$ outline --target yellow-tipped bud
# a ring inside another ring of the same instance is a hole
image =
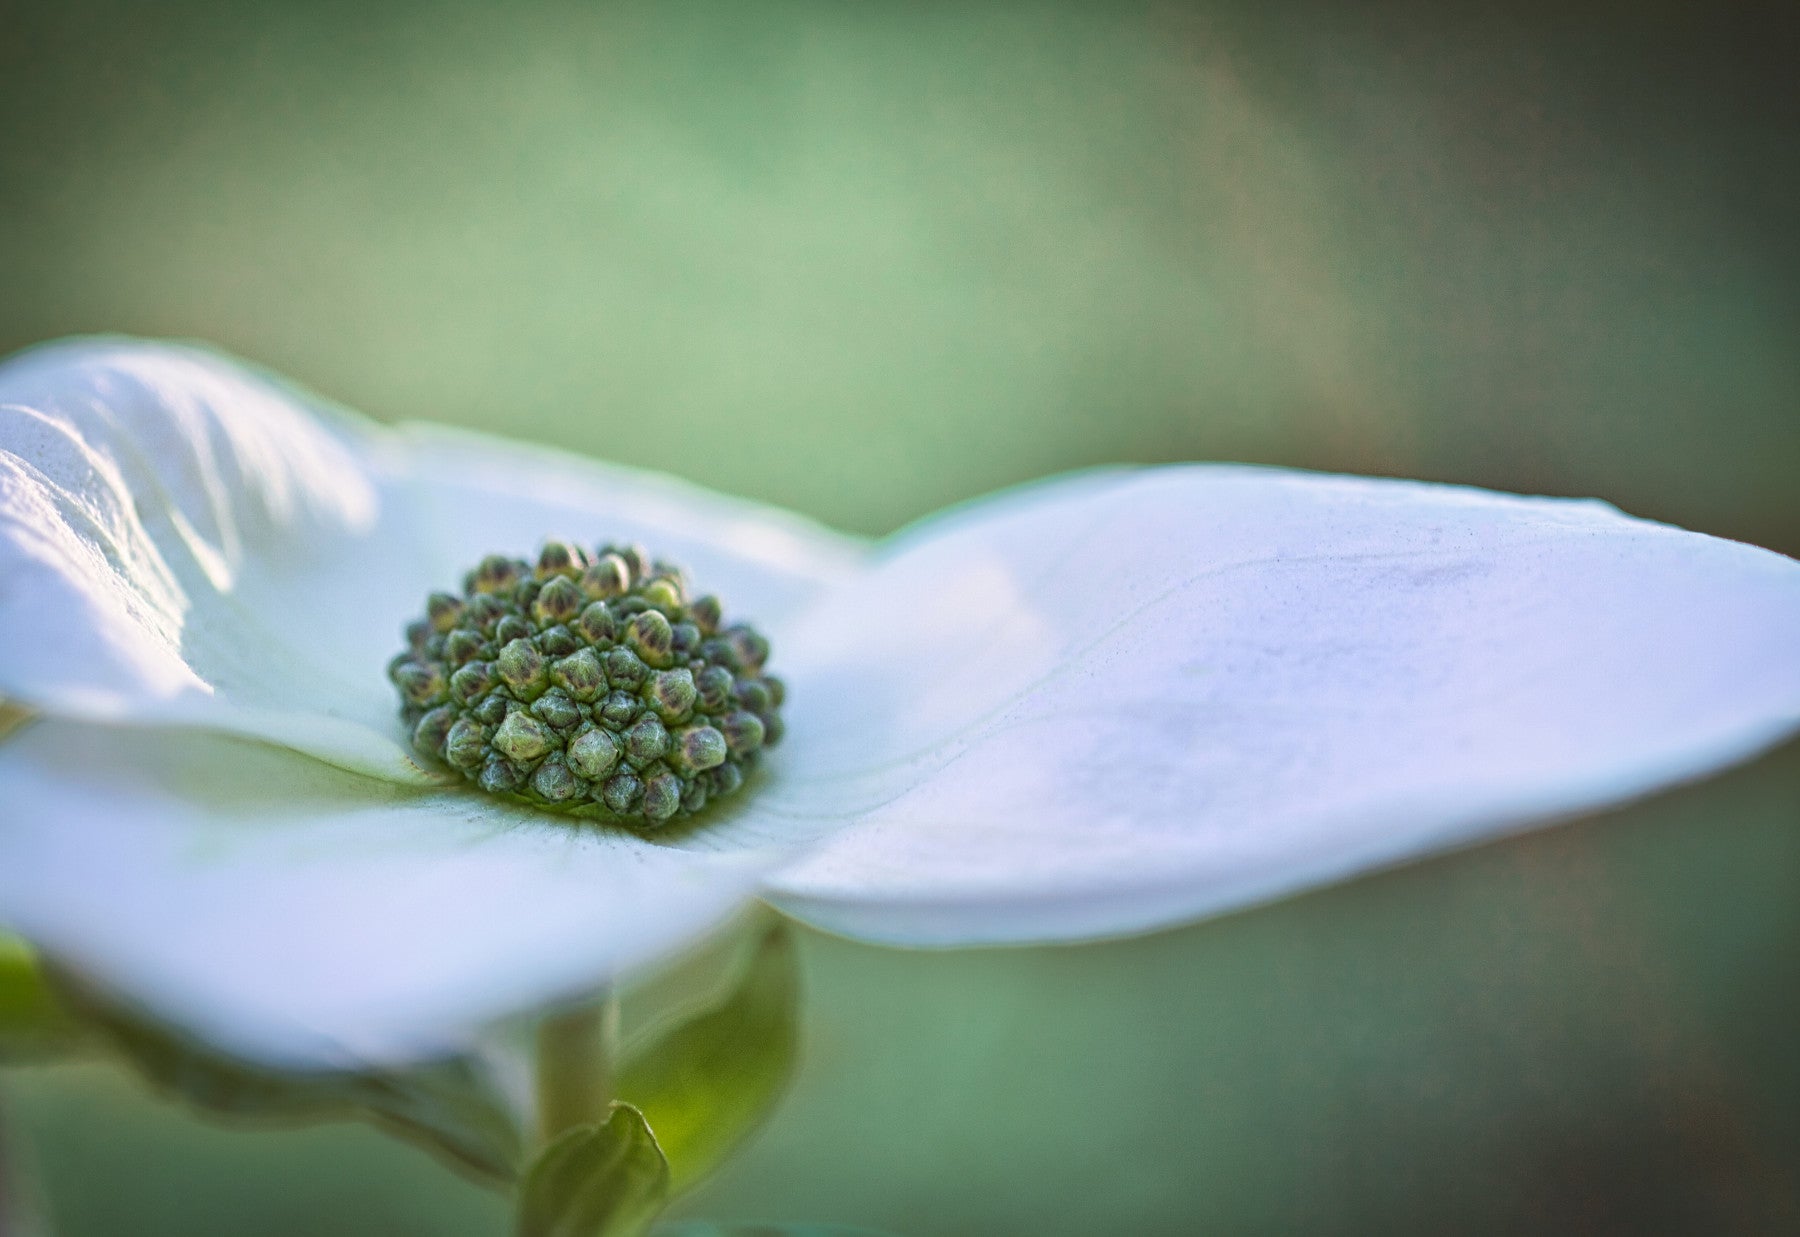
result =
[[[658,610],[647,610],[633,616],[626,630],[626,639],[632,649],[644,662],[653,667],[664,668],[670,664],[672,653],[672,629],[667,617]]]
[[[684,668],[656,672],[642,690],[643,697],[665,722],[679,721],[690,712],[698,698],[692,671]]]
[[[586,557],[580,549],[560,541],[550,540],[545,543],[540,552],[534,574],[539,580],[547,580],[554,576],[567,575],[578,575],[586,565]]]

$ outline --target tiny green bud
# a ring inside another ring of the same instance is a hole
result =
[[[454,699],[465,704],[484,696],[493,687],[494,677],[492,664],[484,661],[471,661],[454,672],[450,680],[450,692]]]
[[[604,720],[615,727],[624,727],[636,719],[644,709],[637,697],[623,690],[615,690],[609,694],[601,708],[601,714]]]
[[[610,772],[621,757],[621,748],[616,736],[603,729],[596,728],[582,732],[571,741],[567,750],[567,763],[578,775],[593,781],[598,781]]]
[[[504,688],[498,688],[482,699],[470,709],[470,715],[487,726],[498,725],[517,705],[506,693]]]
[[[686,814],[692,815],[703,809],[708,800],[708,792],[706,786],[697,779],[688,784],[682,796],[681,803],[681,809]]]
[[[602,792],[602,800],[609,809],[621,816],[628,815],[634,807],[642,789],[642,783],[630,772],[620,772],[607,780],[604,784]]]
[[[785,702],[785,682],[779,678],[774,676],[764,676],[762,681],[769,693],[773,708],[778,708]]]
[[[607,682],[600,661],[591,648],[585,648],[553,662],[549,669],[551,681],[577,700],[590,703],[606,686]]]
[[[652,715],[647,714],[638,719],[622,736],[626,756],[635,765],[642,766],[662,758],[667,753],[669,746],[669,734],[662,722]]]
[[[767,748],[778,745],[785,733],[785,722],[778,713],[770,712],[762,718],[765,730],[763,745]]]
[[[722,606],[717,596],[707,595],[694,600],[688,607],[688,615],[697,626],[703,635],[712,635],[717,631],[722,618]]]
[[[516,790],[521,780],[519,772],[506,760],[496,753],[488,757],[481,769],[477,784],[485,791],[492,794],[505,794]]]
[[[728,753],[725,737],[719,730],[711,726],[694,726],[675,731],[673,748],[670,758],[678,767],[695,772],[711,769],[723,764]]]
[[[746,668],[759,669],[766,660],[770,650],[767,640],[751,628],[740,625],[727,629],[722,635],[737,655],[740,664]]]
[[[680,807],[682,787],[680,780],[674,773],[664,770],[648,777],[644,784],[642,808],[643,814],[651,823],[660,823],[672,817]]]
[[[759,715],[767,713],[772,707],[772,695],[765,683],[757,679],[748,679],[737,684],[735,691],[736,697],[743,707]]]
[[[721,665],[709,665],[695,677],[700,707],[711,714],[724,711],[733,697],[735,681],[731,672]]]
[[[495,641],[502,645],[518,639],[528,639],[534,635],[532,625],[518,614],[508,613],[500,619],[496,625],[494,636]]]
[[[567,627],[559,624],[548,628],[539,635],[536,642],[541,651],[550,656],[559,657],[571,654],[585,647],[585,643]]]
[[[642,659],[629,648],[615,647],[606,654],[604,665],[609,680],[614,684],[627,689],[635,689],[648,679],[650,671]]]
[[[765,730],[763,722],[753,713],[740,710],[725,717],[720,728],[733,755],[742,756],[757,751],[764,744]]]
[[[674,662],[682,662],[691,659],[699,648],[703,638],[699,629],[694,623],[683,621],[672,625],[671,652]]]
[[[548,540],[540,552],[535,572],[536,578],[546,580],[554,576],[580,573],[586,565],[586,557],[580,549],[558,540]]]
[[[528,713],[521,711],[509,715],[494,734],[491,745],[511,761],[521,763],[532,761],[549,751],[553,742],[552,736],[542,723]]]
[[[710,794],[718,797],[729,796],[741,788],[743,781],[742,770],[735,762],[727,762],[701,775],[710,782]]]
[[[617,626],[611,611],[603,601],[595,601],[586,606],[576,621],[575,630],[591,644],[596,645],[613,640],[616,636]]]
[[[461,599],[446,593],[438,592],[430,595],[427,602],[427,618],[434,630],[440,633],[447,633],[454,629],[461,618],[465,607]]]
[[[683,607],[684,599],[678,582],[667,577],[658,576],[648,580],[641,593],[645,601],[666,616],[679,614]]]
[[[580,784],[560,756],[552,754],[538,766],[531,780],[531,788],[542,799],[551,803],[561,803],[573,797],[581,789]]]
[[[516,693],[533,695],[542,690],[547,681],[544,657],[527,638],[516,638],[506,644],[500,651],[495,663],[499,676]]]
[[[512,588],[521,575],[521,565],[500,555],[485,557],[472,574],[469,591],[492,594],[506,591]]]
[[[571,580],[564,576],[555,576],[547,582],[539,592],[533,604],[533,612],[541,624],[565,623],[582,610],[585,599],[581,589]]]
[[[449,733],[458,720],[458,712],[454,707],[446,705],[432,709],[421,717],[413,731],[412,742],[416,751],[435,756],[440,759],[444,758],[446,741]]]
[[[538,698],[531,706],[531,711],[550,725],[562,729],[576,725],[581,719],[581,713],[577,705],[558,689],[551,689]]]
[[[588,597],[595,599],[608,599],[625,593],[630,586],[630,568],[624,560],[616,554],[603,553],[584,570],[580,580],[581,591]]]
[[[460,628],[448,634],[445,643],[444,655],[449,664],[459,667],[479,656],[486,645],[478,632],[467,628]]]
[[[414,661],[410,661],[394,669],[392,676],[394,682],[408,702],[418,706],[428,705],[442,698],[447,690],[447,685],[441,668],[437,664]]]
[[[465,609],[465,620],[481,633],[488,635],[493,634],[496,625],[507,612],[505,605],[492,595],[482,593],[471,596]]]
[[[665,667],[670,664],[672,649],[672,629],[667,617],[658,610],[646,610],[634,616],[627,627],[626,638],[632,649],[650,666]]]
[[[462,769],[472,769],[482,762],[487,752],[486,734],[482,725],[469,717],[462,717],[453,724],[447,734],[443,758],[452,766]]]
[[[688,714],[696,701],[697,693],[692,671],[685,668],[656,672],[642,690],[643,697],[665,721],[676,721]]]
[[[634,586],[644,581],[650,573],[651,560],[647,551],[636,543],[612,548],[612,552],[622,559],[629,569],[631,582]]]

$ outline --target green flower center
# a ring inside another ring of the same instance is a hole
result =
[[[429,761],[456,770],[484,791],[556,811],[601,817],[651,829],[739,790],[765,749],[780,740],[783,683],[763,672],[768,642],[747,625],[723,626],[721,603],[712,595],[690,599],[683,572],[633,546],[602,546],[591,556],[566,543],[546,542],[536,564],[491,555],[466,576],[462,594],[433,593],[424,619],[407,626],[408,647],[389,667],[416,750]]]

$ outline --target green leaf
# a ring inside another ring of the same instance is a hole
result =
[[[58,999],[34,951],[23,941],[0,931],[0,1063],[24,1057],[36,1057],[81,1045],[81,1026]]]
[[[627,1057],[619,1073],[618,1093],[642,1110],[670,1164],[675,1192],[689,1188],[719,1164],[760,1123],[785,1087],[797,1052],[798,970],[792,936],[784,922],[777,921],[760,939],[739,982],[722,1004],[680,1025]]]
[[[72,1008],[157,1089],[214,1116],[247,1120],[316,1121],[363,1118],[438,1155],[453,1167],[489,1184],[510,1188],[522,1158],[522,1138],[516,1118],[479,1067],[467,1058],[452,1058],[392,1072],[279,1073],[207,1049],[166,1028],[105,1004],[65,980],[57,985]]]
[[[527,1171],[518,1191],[516,1233],[519,1237],[637,1237],[664,1207],[670,1188],[670,1168],[641,1112],[628,1104],[615,1102],[604,1124],[571,1129],[549,1145]]]
[[[350,1115],[350,1106],[337,1089],[337,1079],[302,1075],[290,1077],[261,1070],[195,1045],[173,1032],[97,1001],[65,982],[60,988],[86,1023],[99,1032],[104,1044],[123,1058],[156,1089],[211,1114],[228,1117],[295,1119],[327,1119]]]
[[[469,1058],[455,1058],[401,1072],[356,1075],[345,1080],[345,1095],[363,1116],[389,1132],[432,1151],[469,1175],[504,1188],[511,1188],[523,1159],[523,1137],[516,1117],[487,1077]]]

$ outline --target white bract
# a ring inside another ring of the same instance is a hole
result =
[[[1762,550],[1628,518],[1606,505],[1225,465],[1106,471],[1053,479],[947,511],[875,545],[670,479],[428,425],[381,428],[237,364],[193,348],[101,341],[46,346],[0,367],[0,696],[38,715],[0,747],[0,920],[92,984],[234,1053],[298,1069],[398,1062],[456,1049],[487,1021],[611,981],[691,943],[757,896],[811,923],[872,941],[937,946],[1061,941],[1147,931],[1633,797],[1751,756],[1800,725],[1800,564]],[[547,537],[646,543],[767,634],[787,690],[787,736],[757,783],[694,828],[647,837],[492,800],[415,764],[383,669],[424,600],[490,552],[529,555]]]

